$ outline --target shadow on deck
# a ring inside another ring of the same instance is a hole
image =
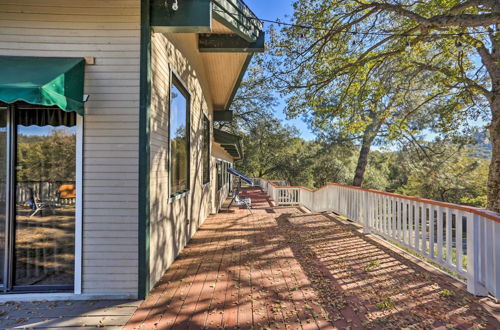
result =
[[[464,290],[462,285],[451,278],[399,252],[376,238],[361,235],[355,227],[343,223],[331,215],[306,213],[297,207],[271,207],[267,196],[258,189],[247,189],[245,194],[252,199],[254,215],[247,210],[233,207],[230,212],[220,213],[209,218],[129,321],[126,328],[156,329],[215,328],[305,328],[310,329],[349,328],[499,328],[500,324],[487,310],[484,303]]]

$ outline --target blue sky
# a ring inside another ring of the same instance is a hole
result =
[[[291,16],[293,12],[292,4],[293,0],[245,0],[245,2],[259,18],[266,19],[275,20],[279,18],[283,21],[289,21],[285,18],[285,14]],[[309,140],[313,140],[315,136],[304,121],[299,118],[290,120],[287,120],[283,111],[285,107],[283,100],[280,100],[280,104],[276,108],[276,116],[284,122],[299,129],[302,138]],[[266,29],[268,25],[266,22]]]
[[[292,6],[293,0],[244,0],[245,2],[258,17],[264,19],[275,20],[278,18],[284,21],[290,21],[290,18],[285,17],[286,15],[290,16],[293,14],[293,10]],[[280,99],[280,103],[276,108],[276,116],[284,122],[291,126],[298,128],[301,134],[301,137],[307,140],[311,140],[315,139],[315,135],[304,121],[299,118],[287,120],[283,111],[285,108],[284,100]],[[482,126],[486,125],[486,121],[479,119],[473,122],[477,126]],[[426,133],[427,139],[433,139],[436,135]],[[270,23],[265,23],[265,29],[269,24]]]

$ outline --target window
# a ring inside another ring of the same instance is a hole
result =
[[[202,149],[203,157],[203,184],[209,183],[210,179],[210,126],[210,122],[206,116],[204,116],[203,119],[203,151]]]
[[[226,185],[229,185],[230,190],[231,188],[231,176],[229,172],[228,171],[229,168],[231,168],[231,163],[225,161],[219,160],[216,161],[217,181],[217,190],[219,190]]]
[[[228,184],[229,180],[229,172],[226,170],[229,168],[229,164],[227,162],[225,163],[224,174],[225,177],[224,184]]]
[[[173,196],[188,191],[189,187],[189,152],[190,148],[189,137],[189,114],[190,98],[188,93],[176,77],[172,75],[172,81],[170,97],[170,179],[170,194]]]
[[[223,172],[222,165],[222,161],[218,160],[217,160],[216,164],[217,176],[217,190],[219,190],[221,189],[223,185],[222,178],[222,170]]]

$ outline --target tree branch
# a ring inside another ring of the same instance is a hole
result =
[[[437,15],[430,18],[426,18],[410,10],[404,8],[400,5],[389,4],[385,3],[372,3],[364,5],[365,8],[376,8],[382,11],[395,13],[410,19],[418,23],[423,27],[430,28],[455,27],[457,26],[466,27],[474,27],[498,24],[500,23],[500,13],[472,14],[444,15]]]
[[[475,89],[485,96],[489,99],[491,98],[491,92],[482,86],[478,84],[473,80],[469,78],[464,76],[458,77],[452,74],[449,70],[428,64],[419,62],[413,61],[413,63],[423,69],[428,71],[439,72],[445,75],[463,83],[467,84],[468,87]]]

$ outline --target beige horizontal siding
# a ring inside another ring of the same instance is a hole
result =
[[[25,56],[81,57],[94,56],[96,65],[86,66],[85,93],[90,95],[86,108],[84,139],[84,158],[83,279],[83,293],[137,293],[138,255],[137,225],[138,213],[138,132],[140,29],[140,0],[94,0],[78,1],[56,0],[3,0],[0,4],[0,55]]]
[[[192,34],[166,35],[154,32],[152,40],[152,99],[150,149],[151,153],[150,192],[151,222],[150,273],[151,285],[157,281],[204,221],[212,209],[213,189],[202,184],[202,152],[203,113],[211,117],[212,109],[210,90],[205,75],[205,67],[198,52],[196,35]],[[178,74],[190,93],[191,100],[190,135],[191,149],[190,153],[191,157],[190,187],[188,195],[174,202],[169,203],[168,145],[169,118],[168,108],[170,84],[170,74],[171,70]]]

